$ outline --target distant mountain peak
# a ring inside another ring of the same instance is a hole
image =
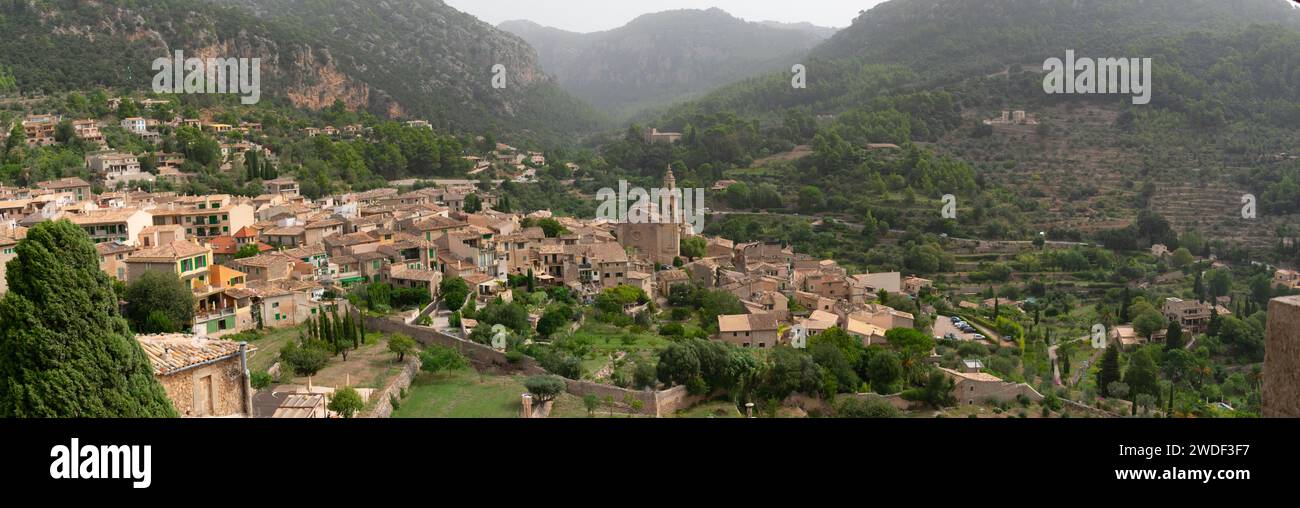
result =
[[[565,89],[598,107],[625,112],[647,106],[667,103],[701,94],[722,85],[788,66],[835,31],[807,23],[775,26],[765,23],[747,21],[715,7],[707,9],[680,9],[644,14],[617,28],[593,33],[576,33],[524,20],[503,22],[498,27],[521,37],[537,50],[543,71],[556,77]]]

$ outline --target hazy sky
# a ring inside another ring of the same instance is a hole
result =
[[[447,4],[494,25],[507,20],[526,19],[540,24],[577,32],[589,32],[607,30],[621,26],[642,14],[677,9],[703,9],[718,7],[735,16],[751,21],[810,22],[821,26],[847,27],[859,12],[885,0],[661,0],[648,2],[628,0],[445,0]]]

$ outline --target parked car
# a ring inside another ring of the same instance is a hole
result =
[[[977,334],[972,335],[972,338],[976,340],[985,340],[986,338],[984,335],[976,333]]]

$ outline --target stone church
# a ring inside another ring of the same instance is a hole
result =
[[[685,221],[684,216],[675,197],[667,197],[661,210],[657,208],[658,203],[650,203],[651,210],[644,212],[652,219],[639,223],[624,222],[616,225],[615,232],[620,244],[635,256],[639,256],[658,264],[669,265],[680,255],[680,241],[683,235],[693,234],[690,225]],[[670,191],[676,188],[676,181],[670,166],[664,177],[663,190]]]

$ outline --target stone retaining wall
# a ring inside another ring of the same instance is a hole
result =
[[[373,393],[371,397],[378,397],[374,408],[362,416],[368,418],[387,418],[391,416],[393,409],[391,402],[392,398],[401,399],[401,391],[409,387],[414,377],[420,368],[421,364],[418,355],[409,355],[403,364],[401,370],[383,389]]]
[[[371,317],[367,319],[367,329],[407,335],[424,345],[434,344],[456,349],[470,361],[476,369],[497,371],[511,374],[534,375],[550,374],[535,359],[526,356],[513,363],[508,361],[505,354],[488,346],[448,335],[431,328],[410,325],[398,320]],[[612,397],[616,406],[626,410],[632,409],[623,401],[629,394],[643,405],[639,413],[659,417],[669,415],[677,410],[686,408],[700,401],[700,397],[688,395],[685,386],[678,386],[659,391],[634,390],[588,381],[563,378],[568,392],[580,398],[590,394],[602,400],[607,396]],[[389,405],[386,395],[379,404]],[[415,370],[419,368],[418,357],[415,361]]]

